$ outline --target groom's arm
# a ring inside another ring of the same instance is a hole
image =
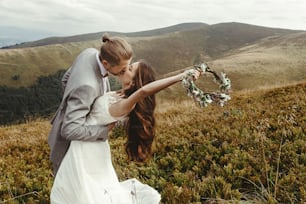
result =
[[[66,85],[71,73],[71,68],[72,70],[71,66],[65,73],[62,78],[61,82],[63,90],[65,90]]]
[[[66,110],[64,115],[62,127],[61,132],[61,136],[69,140],[82,140],[91,141],[100,140],[104,140],[108,138],[108,126],[102,125],[86,125],[86,117],[91,110],[91,106],[94,101],[96,97],[96,92],[94,88],[90,86],[85,85],[78,88],[72,91],[67,98],[67,103]]]

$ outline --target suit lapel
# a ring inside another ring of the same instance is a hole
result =
[[[97,80],[99,83],[100,95],[103,95],[104,91],[105,88],[107,88],[103,86],[103,80],[101,72],[97,61],[95,68],[95,75],[97,79]]]

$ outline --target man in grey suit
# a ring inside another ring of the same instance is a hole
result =
[[[125,71],[130,63],[132,56],[132,48],[124,39],[117,37],[113,37],[111,38],[104,34],[103,39],[103,44],[99,51],[93,48],[86,49],[79,54],[71,66],[64,75],[62,81],[64,92],[62,101],[54,117],[51,122],[52,126],[51,130],[49,134],[48,142],[51,150],[50,158],[55,176],[62,160],[68,149],[71,140],[82,140],[87,141],[106,140],[108,137],[108,132],[112,125],[86,125],[85,122],[87,114],[91,111],[91,106],[96,98],[104,94],[105,92],[110,90],[109,82],[107,78],[108,72],[118,77],[120,81],[124,82]]]

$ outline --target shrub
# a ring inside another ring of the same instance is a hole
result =
[[[125,133],[122,129],[116,129],[110,136],[110,142],[114,166],[120,179],[136,178],[158,190],[162,194],[162,203],[235,203],[239,202],[260,203],[301,203],[306,202],[306,183],[305,114],[306,106],[305,93],[306,83],[298,85],[245,94],[237,93],[233,96],[232,101],[223,108],[212,106],[202,109],[195,106],[191,100],[176,102],[171,101],[163,103],[162,109],[157,109],[156,115],[158,123],[156,140],[154,144],[154,152],[151,160],[145,164],[140,164],[127,161],[124,149],[125,137],[119,136]],[[0,171],[5,173],[0,174],[0,198],[3,203],[48,203],[50,191],[53,181],[49,159],[49,151],[46,139],[51,125],[45,121],[36,121],[25,124],[4,127],[0,127]]]

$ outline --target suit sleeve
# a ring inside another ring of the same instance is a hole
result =
[[[71,70],[73,68],[70,67],[65,73],[62,78],[61,82],[63,90],[65,90],[66,85],[68,80],[70,76]]]
[[[88,125],[84,122],[86,122],[86,117],[90,111],[93,103],[96,97],[95,89],[90,86],[81,86],[71,92],[67,99],[67,104],[62,126],[61,132],[61,136],[69,140],[84,140],[88,141],[103,140],[107,139],[108,135],[108,127],[104,125]]]

